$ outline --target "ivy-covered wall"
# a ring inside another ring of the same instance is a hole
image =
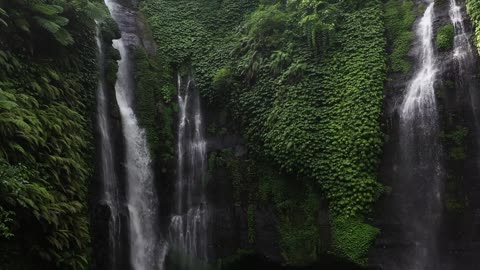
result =
[[[210,149],[210,171],[225,171],[233,189],[233,200],[241,205],[247,219],[250,247],[255,248],[255,227],[259,209],[266,204],[273,208],[278,220],[277,228],[280,238],[274,245],[279,245],[283,259],[290,264],[304,264],[315,260],[319,254],[328,250],[355,262],[365,264],[365,255],[379,230],[367,224],[373,204],[383,189],[377,182],[376,173],[383,137],[380,127],[380,118],[387,59],[383,19],[383,4],[379,1],[331,1],[316,9],[300,1],[197,1],[143,0],[140,6],[158,47],[157,57],[146,59],[139,53],[140,63],[149,63],[150,70],[158,70],[156,82],[145,84],[140,73],[140,84],[153,89],[156,94],[140,91],[139,109],[145,108],[141,121],[146,125],[152,147],[164,147],[158,152],[168,156],[160,165],[167,170],[175,149],[167,149],[172,141],[177,109],[174,97],[175,73],[191,66],[208,115],[223,115],[224,120],[207,119],[210,138],[225,138],[239,131],[246,142],[246,153],[238,154],[235,148],[221,149]],[[318,217],[319,209],[330,210],[331,235],[322,240]],[[319,13],[323,14],[324,26],[318,19]],[[298,185],[298,189],[287,188]],[[141,102],[144,94],[146,103]]]

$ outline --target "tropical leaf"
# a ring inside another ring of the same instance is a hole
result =
[[[36,11],[45,15],[52,16],[50,15],[55,15],[63,12],[63,7],[57,5],[53,5],[42,3],[37,3],[32,6],[32,10]]]
[[[49,16],[48,19],[53,22],[59,25],[60,26],[66,26],[68,24],[69,20],[68,18],[61,16],[55,15],[53,16]]]
[[[73,38],[69,32],[63,28],[60,29],[60,30],[55,33],[54,32],[54,36],[58,42],[65,46],[70,45],[71,45],[74,43],[74,39]]]
[[[39,16],[35,16],[34,18],[40,26],[48,31],[53,34],[54,34],[60,30],[61,28],[62,27],[53,21],[44,18]]]

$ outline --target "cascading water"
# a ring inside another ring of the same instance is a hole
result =
[[[178,75],[178,101],[180,109],[179,116],[177,156],[177,175],[175,205],[175,212],[171,220],[170,229],[170,239],[173,246],[179,252],[189,257],[184,263],[185,268],[189,268],[189,260],[196,258],[205,261],[207,258],[207,237],[206,224],[208,215],[204,187],[206,164],[206,143],[203,133],[204,126],[203,126],[199,95],[195,88],[193,79],[190,75],[185,77]]]
[[[97,121],[100,137],[101,153],[100,151],[101,173],[100,175],[103,186],[102,202],[108,206],[110,213],[108,224],[109,236],[108,240],[109,252],[108,264],[112,270],[118,269],[117,265],[118,261],[117,258],[119,255],[120,229],[119,202],[119,192],[117,182],[117,177],[115,172],[114,159],[111,137],[111,125],[109,121],[108,110],[108,102],[106,93],[105,68],[104,62],[105,62],[104,48],[101,39],[100,27],[97,22],[97,33],[96,37],[98,49],[99,79],[97,93]]]
[[[418,53],[419,68],[410,82],[407,89],[406,94],[400,109],[401,122],[404,124],[415,122],[419,122],[422,126],[427,127],[434,125],[437,120],[437,112],[434,88],[435,79],[438,71],[435,59],[433,43],[433,30],[434,8],[434,3],[430,3],[426,9],[424,14],[417,26],[416,33],[417,37],[420,41],[420,47]]]
[[[480,125],[478,117],[478,111],[479,107],[478,100],[478,80],[476,77],[476,70],[477,72],[476,63],[477,55],[471,43],[470,36],[464,24],[464,17],[461,6],[457,4],[456,0],[450,0],[450,5],[449,16],[455,30],[453,56],[453,58],[458,68],[456,81],[457,89],[464,89],[468,90],[469,100],[473,114],[475,127],[477,131],[480,131]]]
[[[403,101],[399,109],[399,132],[398,159],[395,165],[399,181],[394,187],[393,193],[398,192],[396,205],[400,221],[403,240],[407,245],[402,254],[402,259],[398,259],[390,269],[407,270],[435,270],[440,269],[437,240],[442,209],[441,196],[443,192],[443,169],[441,159],[442,152],[439,140],[439,122],[434,85],[437,79],[438,70],[433,40],[434,39],[433,24],[435,17],[433,0],[429,0],[423,16],[416,26],[416,35],[418,42],[416,48],[417,69],[407,87]]]
[[[113,0],[106,0],[105,2],[118,25],[122,34],[121,39],[113,41],[114,48],[120,52],[121,59],[118,63],[119,66],[115,88],[117,101],[120,112],[124,138],[125,138],[125,157],[127,206],[129,215],[129,222],[130,262],[133,270],[162,270],[166,247],[159,234],[158,205],[158,199],[155,190],[153,174],[150,157],[147,144],[145,131],[139,127],[133,108],[134,92],[134,86],[131,48],[137,46],[138,38],[135,33],[136,27],[136,19],[134,13]]]
[[[467,33],[464,23],[464,19],[461,6],[456,3],[456,0],[450,0],[450,5],[449,16],[452,23],[455,29],[454,46],[454,59],[461,65],[459,74],[467,70],[468,66],[471,62],[468,57],[474,55],[473,49],[470,43],[470,37]]]

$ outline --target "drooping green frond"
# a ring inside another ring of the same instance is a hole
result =
[[[34,18],[40,26],[48,31],[53,34],[57,33],[61,28],[62,27],[53,21],[43,18],[44,17],[35,16]]]
[[[69,19],[68,18],[56,15],[52,16],[49,16],[48,19],[62,27],[67,25],[69,23]]]
[[[63,12],[63,7],[57,5],[53,5],[42,3],[37,3],[32,6],[32,10],[39,12],[45,15],[50,16],[58,14]]]
[[[55,33],[54,32],[54,36],[58,42],[59,42],[64,46],[73,44],[74,42],[74,40],[70,33],[66,30],[62,28],[63,29],[61,29]]]
[[[93,93],[96,88],[96,44],[93,39],[79,40],[83,45],[73,47],[67,54],[60,52],[59,57],[51,57],[40,62],[28,55],[21,55],[7,46],[0,49],[0,157],[5,163],[0,162],[0,209],[0,237],[12,237],[13,241],[23,241],[15,234],[35,228],[40,233],[29,241],[34,247],[22,251],[22,255],[42,261],[49,265],[57,265],[59,269],[70,269],[83,270],[87,269],[87,251],[90,241],[86,202],[88,180],[91,175],[90,153],[92,145],[88,112]],[[25,37],[51,33],[61,44],[68,45],[73,43],[73,37],[67,29],[69,22],[68,18],[55,14],[61,11],[57,8],[54,15],[53,10],[32,10],[33,13],[9,13],[9,21],[14,22],[13,15],[22,20],[24,14],[36,14],[26,20],[31,34],[22,33],[20,37]],[[19,181],[11,181],[13,173],[3,177],[2,173],[9,168],[19,166],[21,162],[28,174],[18,176]],[[86,27],[80,35],[91,34],[93,29]],[[20,28],[11,25],[9,31],[19,32]],[[9,218],[16,224],[11,231]],[[52,39],[38,39],[52,43]],[[78,31],[73,35],[79,35]]]

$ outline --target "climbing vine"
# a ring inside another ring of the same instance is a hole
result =
[[[287,1],[194,1],[144,0],[142,7],[159,47],[159,53],[165,56],[164,69],[191,63],[197,86],[208,105],[229,111],[241,127],[248,144],[249,153],[256,163],[267,160],[284,173],[292,176],[313,190],[320,190],[323,197],[327,197],[332,217],[354,220],[365,228],[375,229],[364,223],[382,189],[376,179],[376,172],[383,139],[379,121],[381,110],[387,59],[385,48],[383,10],[381,1]],[[282,245],[291,262],[298,263],[316,253],[317,243],[307,244],[316,234],[315,213],[317,207],[307,207],[302,218],[313,221],[299,234],[286,233],[300,228],[289,222],[295,213],[285,212],[279,228],[282,233]],[[343,234],[336,243],[338,254],[359,262],[368,249],[362,249],[359,254],[354,254],[347,248],[350,234]],[[406,32],[412,18],[408,4],[399,7],[405,11],[399,31]],[[357,241],[362,241],[361,245],[369,246],[376,234],[370,233]],[[290,252],[302,245],[308,249],[303,252],[306,257],[296,257]],[[319,195],[306,189],[302,194],[315,194],[307,197],[309,202],[319,201]],[[399,51],[399,59],[404,60],[405,47]],[[246,211],[253,213],[250,203]],[[336,232],[343,230],[346,226],[340,226]]]

